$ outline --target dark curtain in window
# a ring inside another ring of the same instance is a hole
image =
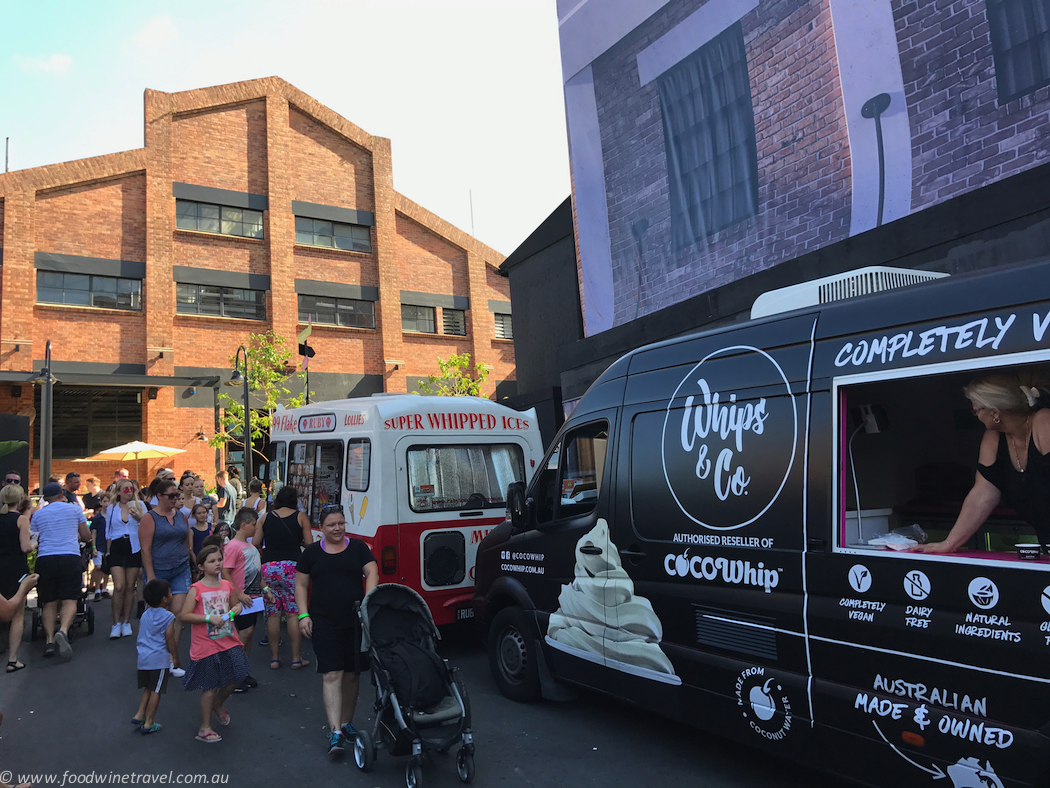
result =
[[[658,88],[661,102],[670,191],[673,249],[678,250],[688,247],[722,229],[758,213],[758,181],[757,152],[752,101],[742,28],[737,22],[658,79]]]
[[[1011,101],[1050,83],[1050,0],[986,0],[993,51],[998,94],[1000,103]]]

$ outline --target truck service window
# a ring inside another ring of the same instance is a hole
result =
[[[306,513],[312,524],[316,524],[319,520],[321,508],[329,503],[339,504],[341,500],[341,490],[343,451],[342,441],[311,442],[293,442],[290,446],[290,462],[287,482],[296,489],[300,510]]]
[[[407,453],[409,484],[409,501],[413,511],[424,512],[505,507],[506,489],[510,483],[525,480],[524,456],[521,448],[514,444],[410,446]]]
[[[942,541],[955,523],[964,502],[974,483],[981,440],[985,429],[962,390],[968,383],[995,373],[1017,373],[1017,366],[945,372],[897,379],[867,380],[853,384],[847,379],[837,384],[839,424],[835,442],[838,448],[835,537],[838,549],[888,552],[910,546],[899,539],[913,537],[921,529],[930,543]],[[1037,542],[1034,531],[1004,498],[967,543],[945,557],[1018,560],[1018,545]]]
[[[346,487],[351,491],[359,491],[364,492],[368,490],[370,473],[370,440],[366,438],[353,438],[348,440],[347,447],[346,474]]]

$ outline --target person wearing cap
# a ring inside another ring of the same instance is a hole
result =
[[[35,570],[40,577],[37,589],[38,601],[42,606],[43,626],[46,634],[45,657],[52,657],[56,651],[66,660],[73,656],[68,634],[76,612],[76,606],[82,590],[83,568],[79,542],[91,542],[91,536],[82,507],[67,502],[63,485],[53,482],[44,486],[42,496],[48,505],[40,509],[32,516],[31,525],[38,534],[39,545]],[[56,617],[60,619],[56,633]]]

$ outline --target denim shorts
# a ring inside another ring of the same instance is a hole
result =
[[[172,594],[187,594],[190,586],[191,578],[189,561],[188,560],[177,567],[170,569],[154,569],[154,578],[167,581],[170,585]]]

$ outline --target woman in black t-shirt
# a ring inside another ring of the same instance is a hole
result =
[[[286,615],[292,658],[291,669],[296,670],[308,666],[310,662],[302,660],[300,631],[293,621],[298,612],[295,600],[295,577],[296,565],[302,553],[303,545],[311,545],[313,535],[307,515],[299,512],[295,489],[287,485],[278,490],[273,509],[267,512],[258,523],[257,534],[262,534],[256,544],[261,551],[264,604],[267,621],[267,640],[271,655],[270,668],[274,670],[281,668],[279,653],[281,614]]]
[[[378,582],[378,570],[375,557],[363,541],[345,536],[345,519],[342,507],[335,505],[322,508],[320,526],[325,538],[305,548],[298,562],[295,578],[295,594],[301,634],[312,639],[319,674],[323,673],[323,699],[330,729],[328,752],[332,759],[343,756],[346,741],[357,737],[352,721],[359,690],[359,674],[362,668],[361,634],[355,606]]]

